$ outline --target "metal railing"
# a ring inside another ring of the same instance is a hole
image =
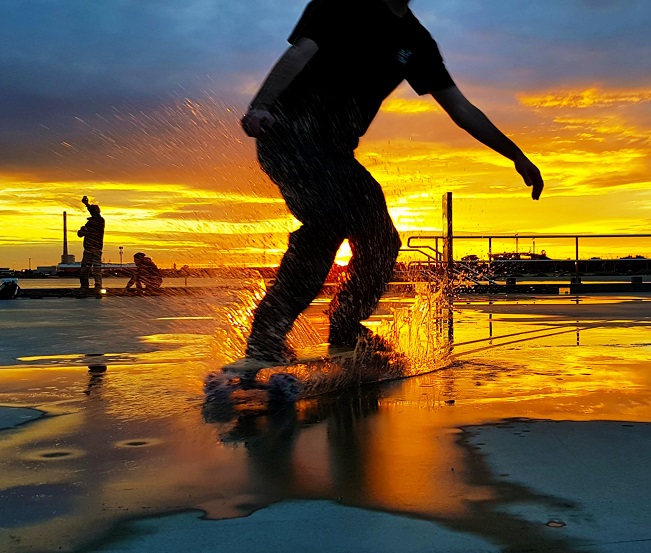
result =
[[[518,249],[518,243],[520,239],[534,240],[570,240],[574,242],[574,268],[576,283],[580,282],[580,274],[579,263],[581,259],[580,254],[581,241],[593,239],[635,239],[644,238],[651,239],[651,234],[523,234],[517,233],[512,235],[508,234],[480,235],[454,235],[453,240],[469,240],[486,241],[488,248],[488,263],[489,267],[494,263],[493,250],[493,240],[516,240],[516,252]],[[439,248],[439,243],[443,243],[444,239],[443,235],[416,235],[408,237],[406,248],[401,249],[402,252],[416,252],[426,257],[426,263],[437,264],[444,263],[443,255]],[[513,260],[520,263],[525,262],[524,260]],[[529,263],[536,263],[536,261],[525,261]]]

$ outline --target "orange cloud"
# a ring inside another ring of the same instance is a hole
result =
[[[438,105],[430,99],[425,100],[419,99],[410,99],[394,97],[386,100],[382,105],[381,111],[388,113],[413,114],[419,114],[433,112],[441,112],[442,110]]]
[[[591,88],[577,91],[567,91],[543,94],[544,95],[528,95],[522,94],[518,96],[519,101],[526,106],[540,108],[570,108],[609,107],[614,105],[635,104],[651,101],[651,93],[648,89],[642,90],[628,90],[609,92],[604,91],[598,88]]]
[[[55,162],[45,156],[34,165],[28,165],[33,175],[1,174],[3,235],[0,239],[0,266],[10,266],[17,251],[26,264],[27,256],[54,264],[60,256],[62,210],[68,210],[70,252],[80,255],[80,242],[74,234],[87,216],[78,199],[85,193],[100,204],[107,221],[105,258],[116,260],[119,244],[128,252],[146,250],[163,266],[173,263],[255,264],[279,262],[289,232],[299,224],[290,216],[278,191],[257,166],[253,142],[239,130],[238,114],[208,97],[200,101],[182,100],[147,114],[117,113],[94,124],[79,120],[80,134],[57,144]],[[575,91],[521,95],[519,107],[511,98],[490,100],[489,118],[496,108],[498,125],[540,166],[547,185],[541,202],[533,202],[512,163],[475,141],[451,123],[431,98],[412,98],[400,89],[389,99],[355,154],[384,187],[391,214],[401,234],[436,234],[441,228],[441,195],[448,191],[454,192],[455,227],[459,233],[632,232],[648,228],[651,200],[649,91],[607,91],[585,87]],[[550,243],[546,250],[562,257],[561,250]],[[345,260],[350,252],[344,248],[337,260]]]

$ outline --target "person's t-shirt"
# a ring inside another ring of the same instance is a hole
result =
[[[419,95],[455,86],[445,66],[436,42],[410,11],[402,17],[395,15],[382,0],[311,0],[288,40],[292,45],[302,38],[309,38],[317,44],[319,51],[279,98],[275,109],[283,119],[291,120],[293,129],[320,142],[327,142],[352,149],[356,147],[359,139],[367,130],[385,98],[405,79]]]
[[[103,251],[103,241],[105,225],[105,219],[97,214],[88,218],[87,222],[84,226],[85,231],[84,235],[83,246],[84,250],[95,253]]]

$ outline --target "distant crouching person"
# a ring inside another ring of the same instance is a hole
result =
[[[161,276],[160,271],[152,259],[141,252],[134,254],[134,262],[136,266],[136,271],[125,287],[128,289],[135,285],[136,289],[150,291],[159,291],[163,280]]]

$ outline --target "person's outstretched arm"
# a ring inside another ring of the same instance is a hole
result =
[[[310,39],[302,38],[288,49],[275,64],[256,95],[242,121],[242,127],[248,136],[257,137],[264,133],[265,128],[269,128],[274,124],[275,120],[269,109],[281,94],[314,56],[318,50],[317,44]]]
[[[515,168],[522,177],[526,185],[532,187],[532,199],[538,200],[544,188],[544,183],[540,171],[526,156],[513,141],[507,137],[487,118],[485,114],[470,102],[457,87],[453,86],[442,90],[431,92],[434,98],[448,114],[456,124],[476,139],[503,156],[514,162]]]

